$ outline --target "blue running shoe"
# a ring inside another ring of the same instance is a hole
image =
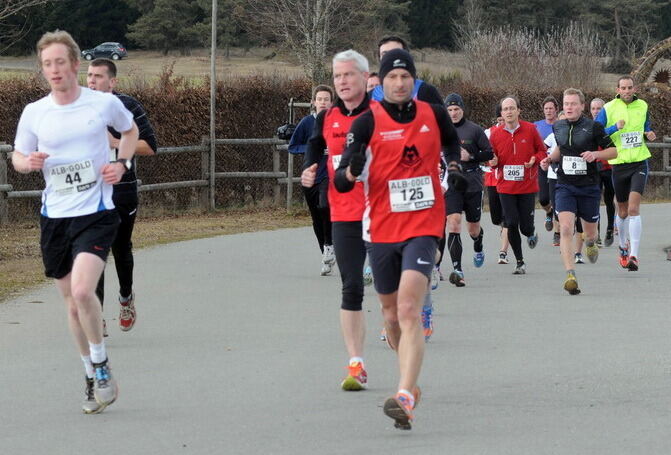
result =
[[[481,268],[484,263],[485,258],[485,254],[483,250],[482,252],[475,252],[473,258],[474,266],[477,268]]]
[[[527,239],[528,245],[530,249],[534,249],[536,246],[538,242],[538,237],[536,233],[532,234],[534,235],[528,237]]]
[[[428,342],[431,337],[433,332],[432,313],[432,306],[423,306],[421,315],[423,330],[424,332],[425,342]]]
[[[363,277],[363,282],[364,286],[369,286],[373,283],[373,279],[372,270],[370,266],[366,266],[364,270]]]

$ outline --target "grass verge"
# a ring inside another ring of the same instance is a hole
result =
[[[247,232],[252,232],[306,226],[310,224],[309,214],[303,210],[287,214],[286,209],[274,208],[263,209],[220,211],[212,213],[193,213],[155,217],[142,217],[136,221],[133,237],[133,243],[135,249],[181,241]],[[47,281],[44,276],[39,245],[39,225],[23,223],[0,227],[0,303],[21,294],[34,287]]]

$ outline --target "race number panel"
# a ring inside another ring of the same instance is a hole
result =
[[[388,182],[391,212],[401,212],[416,211],[430,208],[435,204],[435,199],[431,177],[429,176],[422,176],[405,179],[393,180]]]
[[[624,133],[621,133],[620,137],[621,139],[621,147],[624,149],[628,149],[632,148],[641,147],[643,143],[643,136],[642,132],[628,132]]]
[[[69,195],[81,192],[86,191],[95,186],[97,179],[94,167],[93,160],[87,160],[83,161],[54,167],[49,170],[53,190],[60,195]]]
[[[334,155],[330,158],[332,158],[332,162],[334,170],[337,169],[338,169],[339,166],[341,161],[342,155]]]
[[[570,156],[564,156],[562,163],[562,169],[565,175],[587,175],[587,164],[584,158],[580,157]]]
[[[504,180],[511,181],[524,181],[524,165],[504,165],[503,170],[503,174]]]

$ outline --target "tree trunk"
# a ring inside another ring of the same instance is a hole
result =
[[[622,27],[619,12],[617,6],[614,9],[614,15],[616,38],[615,61],[619,62],[622,57]]]

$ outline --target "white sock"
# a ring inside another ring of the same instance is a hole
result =
[[[615,220],[616,226],[618,230],[619,242],[620,247],[624,249],[627,245],[627,241],[629,236],[629,217],[623,219],[616,215]]]
[[[364,363],[363,358],[359,357],[351,357],[349,361],[349,365],[351,365],[354,363],[359,362],[363,367]]]
[[[89,342],[90,352],[90,356],[92,363],[102,363],[107,359],[104,341],[99,344],[94,344]]]
[[[629,216],[629,231],[631,247],[630,255],[633,256],[638,257],[639,248],[642,230],[642,223],[641,216],[640,215],[636,216]]]
[[[81,358],[84,364],[85,369],[87,378],[91,379],[92,378],[94,377],[94,370],[92,364],[91,357],[82,355]]]

